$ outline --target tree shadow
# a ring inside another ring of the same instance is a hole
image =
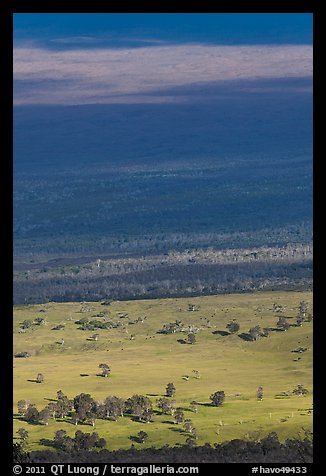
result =
[[[242,334],[238,334],[238,337],[242,339],[243,340],[248,341],[252,341],[254,340],[250,334],[248,333],[240,333]]]
[[[28,382],[39,383],[36,379],[27,379]]]
[[[142,441],[136,436],[129,436],[129,439],[134,442],[138,443],[142,443]]]
[[[170,430],[178,433],[184,433],[184,430],[183,429],[179,427],[180,428],[174,427],[169,427]]]
[[[183,339],[178,339],[177,342],[181,344],[188,344],[186,343],[188,342]]]
[[[57,399],[49,398],[45,398],[44,396],[44,400],[51,402],[57,402]]]
[[[218,331],[214,331],[211,333],[215,335],[226,336],[231,335],[231,333],[227,331],[217,330]]]
[[[164,424],[174,424],[174,422],[169,420],[165,420],[161,422]]]
[[[89,376],[89,374],[87,374],[81,373],[80,376],[83,377]]]
[[[158,397],[162,397],[166,395],[155,394],[147,393],[146,396]]]
[[[36,426],[43,426],[43,423],[42,423],[38,421],[28,421],[24,418],[19,418],[20,421],[24,421],[25,422],[29,424],[27,425]]]
[[[24,421],[26,422],[25,418],[24,417],[24,416],[18,414],[14,414],[13,417],[13,419],[20,421]]]

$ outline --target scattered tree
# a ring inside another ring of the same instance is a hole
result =
[[[301,301],[299,305],[299,316],[300,316],[304,319],[305,319],[308,309],[308,303],[305,301]]]
[[[19,352],[14,354],[14,357],[17,358],[27,358],[31,356],[31,354],[29,352],[25,351],[21,352]]]
[[[213,405],[217,406],[221,406],[223,403],[225,399],[225,392],[223,391],[217,391],[210,396],[210,400],[211,400]]]
[[[188,311],[197,311],[199,310],[199,306],[194,304],[188,304]]]
[[[299,314],[296,318],[296,323],[298,327],[301,327],[304,321],[305,320],[303,316]]]
[[[275,313],[279,313],[284,312],[284,310],[283,306],[279,304],[273,303],[273,310]]]
[[[184,419],[184,423],[183,427],[186,433],[187,432],[192,433],[192,432],[194,428],[194,426],[191,420],[190,419],[186,419],[185,421]]]
[[[235,321],[231,321],[231,322],[227,324],[226,328],[228,329],[231,334],[236,333],[238,332],[240,328],[240,324],[239,323]]]
[[[39,412],[34,404],[29,404],[29,405],[26,411],[25,416],[26,421],[27,421],[30,423],[38,422],[39,420]]]
[[[96,409],[96,404],[94,400],[91,396],[90,394],[81,393],[74,398],[73,403],[74,408],[78,416],[79,420],[84,421],[91,417],[94,412],[95,407]]]
[[[287,320],[283,317],[280,317],[277,323],[277,326],[279,330],[286,331],[289,329],[290,325]]]
[[[250,328],[248,332],[252,340],[258,340],[258,339],[261,335],[262,330],[260,326],[258,325],[251,328]]]
[[[144,443],[148,438],[148,434],[147,433],[143,431],[139,431],[137,435],[137,438],[140,443]]]
[[[33,324],[31,320],[24,320],[21,325],[22,330],[23,329],[27,329],[33,326],[31,325]]]
[[[173,383],[168,383],[166,389],[166,395],[167,397],[171,397],[175,395],[176,389]]]
[[[26,400],[19,400],[17,404],[18,412],[21,415],[25,415],[26,412],[30,404],[30,401]]]
[[[182,423],[184,420],[184,412],[180,409],[182,408],[177,408],[175,412],[174,411],[174,415],[175,423],[177,424]]]
[[[38,373],[37,375],[36,382],[39,383],[43,383],[44,381],[44,377],[42,373]]]
[[[58,399],[55,407],[56,415],[60,418],[64,418],[70,414],[72,410],[73,406],[73,402],[66,397],[60,390],[57,394]]]
[[[162,412],[163,413],[167,413],[165,414],[171,413],[174,407],[175,402],[165,397],[164,397],[157,400],[157,406]]]
[[[270,332],[268,328],[262,328],[260,334],[261,337],[268,337]]]
[[[115,421],[117,420],[119,416],[123,416],[123,414],[125,407],[125,401],[122,399],[118,397],[114,396],[110,396],[105,399],[104,404],[105,411],[107,417],[112,417]]]
[[[140,421],[142,420],[147,422],[150,421],[153,412],[152,408],[152,404],[149,398],[145,396],[136,394],[126,400],[126,411],[132,414]]]
[[[175,321],[175,322],[164,324],[162,329],[158,332],[165,334],[172,334],[178,332],[180,332],[182,327],[182,322],[178,320]]]
[[[67,432],[64,430],[60,429],[55,432],[53,442],[54,446],[58,448],[62,448],[64,447],[64,443],[67,437]]]
[[[99,368],[103,369],[102,370],[102,372],[101,376],[105,377],[109,377],[107,376],[109,375],[111,371],[110,372],[110,367],[105,363],[101,363],[100,365],[99,363]]]
[[[292,392],[294,395],[301,396],[307,395],[310,392],[305,388],[304,388],[302,384],[300,384],[295,387]]]
[[[37,317],[36,319],[35,317],[34,324],[37,325],[46,325],[46,321],[45,319],[41,317]]]
[[[263,400],[263,387],[261,386],[259,386],[257,390],[256,395],[257,399],[261,401]]]
[[[49,408],[47,407],[46,407],[40,411],[39,416],[39,421],[41,421],[46,425],[48,425],[48,422],[51,416],[51,412]]]
[[[188,344],[194,344],[196,341],[196,335],[193,333],[189,333],[187,337],[187,340]]]

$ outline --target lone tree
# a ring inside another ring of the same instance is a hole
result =
[[[301,396],[307,395],[310,392],[305,388],[304,388],[302,384],[300,384],[295,387],[292,392],[294,395]]]
[[[240,324],[239,323],[235,321],[232,321],[226,325],[226,327],[229,331],[231,334],[236,333],[238,332],[240,328]]]
[[[44,377],[42,373],[38,373],[37,375],[36,382],[39,383],[43,383],[44,381]]]
[[[213,405],[217,406],[221,406],[223,403],[225,399],[225,392],[223,391],[217,391],[210,396],[210,400],[211,400]]]
[[[168,383],[166,389],[166,395],[167,397],[171,397],[175,395],[176,389],[173,383]]]
[[[259,386],[257,390],[256,395],[258,400],[261,401],[263,400],[263,387],[261,386]]]
[[[196,335],[193,333],[189,333],[187,337],[187,340],[188,344],[194,344],[196,341]]]
[[[105,363],[101,363],[100,365],[99,363],[99,369],[100,367],[102,369],[102,373],[100,375],[103,377],[108,377],[108,375],[109,375],[111,371],[110,372],[110,367]]]

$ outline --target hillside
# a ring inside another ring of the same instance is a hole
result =
[[[195,426],[198,434],[197,444],[212,443],[238,438],[259,438],[275,430],[281,440],[297,436],[303,429],[312,429],[312,322],[304,322],[301,327],[295,326],[299,303],[304,300],[312,313],[312,296],[310,292],[287,292],[277,291],[203,297],[138,301],[115,301],[108,305],[98,302],[76,303],[51,303],[29,306],[14,306],[14,353],[29,352],[30,358],[14,358],[14,431],[23,427],[30,433],[28,448],[32,450],[50,448],[39,443],[41,439],[52,439],[55,431],[63,429],[72,437],[77,428],[87,432],[95,431],[106,440],[108,450],[129,448],[136,434],[142,430],[148,434],[148,440],[138,447],[161,447],[167,443],[172,446],[184,444],[187,434],[181,425],[176,425],[171,415],[162,413],[157,407],[157,399],[164,396],[166,385],[172,381],[177,389],[173,399]],[[117,421],[97,418],[94,429],[88,421],[75,427],[68,419],[50,420],[48,425],[27,423],[17,412],[17,401],[23,399],[30,400],[40,411],[48,403],[55,400],[58,389],[71,398],[83,392],[91,394],[96,401],[102,401],[111,394],[126,399],[135,394],[147,395],[155,408],[152,420],[149,424],[135,421],[128,414]],[[109,325],[109,329],[82,330],[76,322],[84,318]],[[270,329],[269,336],[253,341],[248,340],[247,333],[255,325]],[[211,406],[210,395],[219,390],[225,391],[225,403],[219,407]],[[181,331],[170,334],[161,333],[163,325],[181,320]],[[42,317],[46,325],[31,324],[24,332],[19,331],[24,321]],[[226,325],[234,319],[241,325],[238,334],[228,334]],[[104,362],[110,366],[111,372],[108,378],[99,377],[99,364]],[[278,331],[276,324],[281,315],[291,325],[287,331]],[[300,384],[309,390],[309,394],[301,397],[293,394],[292,390]],[[194,344],[187,343],[187,334],[195,329],[196,339]],[[263,387],[263,401],[257,401],[256,392],[259,386]],[[44,382],[39,384],[34,381],[38,373],[44,374]],[[197,412],[190,405],[191,401],[197,401]],[[92,338],[94,333],[98,334],[97,341]]]

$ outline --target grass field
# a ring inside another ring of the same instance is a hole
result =
[[[192,420],[198,432],[197,444],[214,443],[235,438],[260,437],[275,430],[281,440],[298,435],[302,428],[312,429],[312,322],[304,322],[301,328],[294,325],[300,301],[306,300],[312,313],[312,292],[283,292],[277,291],[189,298],[124,301],[115,301],[109,307],[96,303],[51,303],[26,306],[14,306],[14,352],[28,351],[32,354],[30,358],[14,358],[14,432],[23,427],[29,431],[28,450],[45,449],[40,443],[41,438],[52,438],[56,430],[63,429],[72,437],[77,428],[68,421],[50,420],[48,425],[28,424],[17,415],[17,402],[22,399],[30,400],[40,411],[52,399],[56,399],[56,393],[60,388],[70,399],[82,392],[91,394],[95,400],[103,400],[110,395],[127,398],[136,393],[146,395],[153,401],[155,410],[154,421],[147,424],[133,421],[127,415],[115,421],[97,420],[94,428],[88,424],[77,426],[84,432],[96,431],[107,440],[107,449],[129,448],[132,443],[142,447],[184,444],[187,435],[180,425],[175,425],[172,416],[161,414],[156,407],[156,400],[165,394],[167,382],[173,382],[176,388],[175,399],[177,406],[184,408],[185,417]],[[268,337],[252,342],[243,340],[239,335],[222,335],[217,331],[226,331],[225,325],[235,318],[240,325],[239,334],[256,325],[275,328],[279,315],[273,311],[273,303],[281,304],[291,326],[287,332],[272,331]],[[183,344],[177,341],[186,338],[186,334],[178,333],[167,335],[158,333],[163,324],[181,320],[184,326],[193,325],[199,328],[194,345]],[[84,331],[74,322],[83,317],[120,323],[119,327],[108,330]],[[38,317],[46,318],[47,325],[34,325],[24,333],[18,332],[21,323],[27,319],[33,320]],[[209,396],[217,390],[224,390],[226,397],[222,407],[211,406]],[[107,378],[97,377],[98,365],[103,362],[111,367],[111,375]],[[141,430],[146,431],[149,437],[146,443],[135,443],[129,439]],[[308,396],[299,397],[290,393],[299,383],[309,390]],[[257,386],[264,386],[264,401],[256,401]],[[189,403],[195,399],[199,404],[197,413],[191,411]],[[44,374],[44,383],[38,384],[33,381],[38,373]],[[301,354],[290,352],[300,346],[308,349]],[[198,305],[199,311],[188,311],[188,303]],[[65,324],[63,330],[51,330],[57,324]],[[95,333],[99,335],[98,341],[87,340]],[[277,397],[281,392],[290,392],[289,396]],[[200,371],[200,378],[195,378],[194,369]],[[120,313],[128,313],[128,317],[120,317]],[[92,317],[103,312],[103,317]],[[59,344],[63,337],[64,345]]]

